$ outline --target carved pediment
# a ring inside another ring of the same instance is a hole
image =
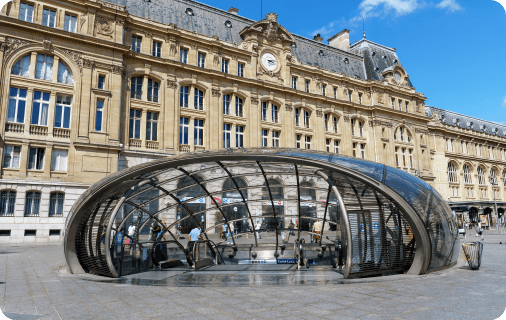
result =
[[[295,41],[291,33],[277,22],[278,15],[275,13],[268,13],[265,19],[258,21],[247,27],[242,30],[239,34],[245,39],[247,39],[248,35],[256,33],[256,34],[260,34],[265,37],[268,41],[272,43],[276,41],[288,42],[289,45],[292,45]]]
[[[406,72],[404,68],[400,65],[395,65],[386,69],[382,72],[382,75],[386,81],[390,84],[399,86],[408,87],[408,79],[409,77]]]

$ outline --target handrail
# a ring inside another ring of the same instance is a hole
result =
[[[217,245],[211,240],[205,240],[189,241],[185,249],[188,256],[191,252],[191,254],[195,263],[195,248],[198,243],[206,243],[209,249],[210,248],[215,257],[219,256],[221,260],[222,264],[225,264],[224,260],[221,254],[217,249]],[[192,244],[194,246],[190,248],[189,248]]]

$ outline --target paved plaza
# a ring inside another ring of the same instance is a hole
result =
[[[454,268],[422,276],[395,276],[348,280],[332,276],[332,271],[312,269],[298,271],[288,266],[271,267],[262,271],[242,268],[233,272],[222,270],[192,272],[182,269],[171,271],[151,271],[145,276],[154,281],[137,281],[131,276],[119,280],[90,276],[76,276],[65,273],[65,263],[62,245],[35,245],[1,246],[0,251],[0,309],[11,319],[179,319],[260,319],[264,318],[325,319],[497,319],[506,309],[506,235],[499,235],[493,230],[485,232],[483,264],[479,271],[471,271],[462,261]],[[460,241],[478,240],[473,234]],[[192,281],[173,281],[169,279],[184,279]]]

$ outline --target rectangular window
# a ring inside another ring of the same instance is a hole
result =
[[[395,147],[395,158],[396,166],[398,167],[400,166],[399,157],[399,148],[397,147]]]
[[[334,116],[333,117],[333,131],[336,133],[338,133],[338,118]]]
[[[58,149],[53,149],[52,153],[51,166],[51,171],[59,171],[63,172],[67,171],[67,166],[68,150]]]
[[[348,90],[348,98],[349,102],[352,102],[352,91],[350,90]]]
[[[406,149],[404,148],[401,149],[402,155],[402,163],[403,167],[404,167],[408,166],[406,164]]]
[[[204,144],[204,120],[198,119],[194,119],[194,145],[197,146],[203,146]]]
[[[339,147],[340,141],[336,140],[334,142],[334,153],[338,154],[340,153],[339,151]]]
[[[309,92],[310,88],[310,80],[305,80],[305,92]]]
[[[395,100],[393,97],[391,100],[392,109],[395,109]]]
[[[228,73],[229,67],[229,60],[225,59],[222,59],[222,72],[224,73]]]
[[[77,17],[67,14],[66,14],[64,19],[64,31],[73,32],[71,33],[76,33],[77,19]]]
[[[305,136],[305,149],[311,149],[311,137],[309,136]]]
[[[338,88],[336,87],[334,87],[333,90],[333,95],[334,99],[337,99],[337,92]]]
[[[155,57],[161,57],[162,44],[161,42],[153,41],[152,48],[152,55]]]
[[[35,191],[31,191],[26,193],[25,209],[24,216],[27,217],[39,216],[40,204],[40,200],[41,196],[40,192]],[[25,235],[28,235],[26,234],[28,230],[25,230]]]
[[[359,104],[362,104],[362,93],[359,93],[358,96],[359,100]]]
[[[52,80],[53,58],[52,56],[42,54],[38,54],[37,56],[37,60],[35,73],[35,77],[38,79],[50,81]]]
[[[72,96],[61,95],[57,95],[56,99],[55,112],[54,127],[61,128],[69,129],[70,127],[71,110],[72,100]]]
[[[158,82],[151,79],[148,79],[148,92],[147,97],[148,101],[157,102],[159,101],[158,95],[159,91],[159,84]]]
[[[147,112],[146,125],[146,140],[153,141],[157,141],[157,129],[158,125],[159,113],[155,112]]]
[[[204,93],[203,91],[196,88],[194,88],[194,108],[197,110],[203,110],[204,108]]]
[[[398,102],[398,107],[399,111],[402,111],[402,102],[400,99]]]
[[[267,121],[267,102],[262,102],[261,105],[261,120],[263,121]]]
[[[34,6],[30,4],[25,3],[21,3],[20,8],[19,15],[19,19],[23,21],[29,22],[33,22],[33,18]]]
[[[292,89],[295,89],[296,91],[297,87],[297,77],[292,77]]]
[[[228,115],[230,115],[230,95],[223,95],[223,114]]]
[[[3,164],[3,168],[19,168],[19,162],[20,158],[21,146],[5,145],[4,152]]]
[[[190,87],[188,86],[181,86],[180,91],[180,107],[183,107],[188,108],[189,106],[189,93]]]
[[[25,112],[26,102],[27,90],[25,89],[14,88],[10,88],[9,95],[9,101],[7,115],[7,122],[24,123]]]
[[[183,48],[180,48],[180,62],[186,64],[188,63],[188,50]]]
[[[365,144],[360,144],[361,154],[361,158],[364,159],[365,159]]]
[[[223,144],[224,148],[230,148],[231,129],[231,125],[229,124],[224,124],[223,131]]]
[[[98,79],[98,89],[106,90],[105,89],[105,76],[99,76]]]
[[[330,139],[326,139],[326,150],[327,152],[331,152],[330,150],[331,146],[330,143],[331,145],[331,141]]]
[[[244,116],[243,109],[243,100],[240,98],[236,96],[235,99],[235,115],[239,117],[243,117]]]
[[[409,158],[410,168],[414,168],[413,155],[413,151],[411,148],[409,151]]]
[[[45,9],[43,11],[43,16],[42,25],[45,26],[49,27],[54,28],[55,24],[56,12],[55,10]]]
[[[353,157],[356,157],[357,155],[357,143],[352,143],[353,151]]]
[[[239,148],[243,148],[244,146],[244,126],[236,126],[236,147]]]
[[[301,148],[301,135],[296,135],[296,148]]]
[[[180,117],[180,136],[179,143],[184,145],[188,145],[189,144],[188,140],[189,140],[188,136],[189,126],[189,118]]]
[[[268,130],[262,130],[262,147],[267,147],[268,145]]]
[[[140,139],[140,135],[141,115],[141,110],[130,109],[129,130],[129,138],[132,139]]]
[[[45,152],[45,148],[30,148],[29,151],[29,155],[28,160],[27,169],[32,170],[43,170],[44,158]]]
[[[409,112],[409,102],[406,101],[405,104],[405,111],[408,112]]]
[[[272,118],[272,122],[277,123],[279,122],[279,110],[277,106],[273,104],[271,104]]]
[[[206,57],[206,53],[199,52],[198,55],[198,66],[201,68],[205,68]]]
[[[280,132],[278,131],[272,131],[272,146],[275,147],[279,147],[280,145]]]
[[[322,96],[326,96],[326,84],[322,84]]]
[[[351,119],[351,124],[352,136],[355,136],[355,119]]]
[[[325,131],[329,131],[329,114],[325,114],[324,117],[324,125]]]
[[[14,216],[14,212],[16,197],[16,192],[14,191],[4,191],[0,192],[0,216]]]
[[[244,77],[244,69],[245,65],[242,63],[238,63],[238,76],[240,77]]]
[[[296,108],[295,111],[295,124],[297,127],[300,126],[300,108]]]
[[[103,110],[104,105],[104,101],[102,100],[97,100],[96,114],[95,121],[95,131],[102,131]]]
[[[140,99],[142,99],[142,91],[143,81],[143,77],[132,77],[131,80],[131,98]]]
[[[132,36],[132,51],[139,53],[141,52],[142,37],[134,36]]]

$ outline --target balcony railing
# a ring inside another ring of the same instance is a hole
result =
[[[53,135],[54,137],[63,138],[70,138],[70,129],[64,128],[54,128],[53,131]]]
[[[34,135],[38,135],[45,136],[48,134],[48,128],[45,126],[32,125],[34,124],[30,125],[30,134]]]
[[[146,141],[146,148],[149,149],[159,149],[159,142],[157,141]]]
[[[180,144],[179,149],[179,151],[183,153],[187,153],[190,152],[190,146],[188,145]]]
[[[23,133],[24,129],[24,124],[22,123],[6,123],[6,132]]]
[[[130,139],[129,142],[130,147],[137,148],[141,148],[141,145],[142,143],[140,139]]]
[[[203,146],[195,146],[195,151],[204,151],[205,149],[205,147]]]

